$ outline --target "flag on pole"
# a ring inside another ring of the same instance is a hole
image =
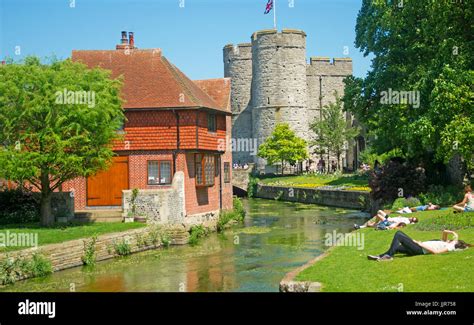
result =
[[[266,14],[270,13],[270,12],[273,8],[273,0],[268,0],[264,14]]]

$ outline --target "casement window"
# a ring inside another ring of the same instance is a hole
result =
[[[195,178],[196,186],[213,186],[215,177],[215,156],[206,154],[195,154]]]
[[[228,162],[224,162],[224,182],[226,183],[230,183],[230,163]]]
[[[208,121],[208,131],[211,132],[216,132],[217,130],[217,119],[216,114],[212,113],[208,113],[207,117]]]
[[[171,161],[148,161],[148,185],[158,185],[171,184],[172,179],[171,170]]]

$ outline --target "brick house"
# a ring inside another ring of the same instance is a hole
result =
[[[89,178],[79,178],[65,183],[62,187],[62,191],[74,191],[76,210],[122,206],[123,194],[127,190],[136,188],[146,191],[155,191],[171,189],[175,173],[182,172],[184,176],[184,201],[185,215],[190,216],[232,208],[231,162],[232,155],[226,144],[231,135],[230,91],[230,78],[192,81],[164,57],[160,49],[137,49],[134,45],[133,33],[129,33],[130,39],[123,31],[122,42],[113,50],[73,50],[71,60],[81,62],[90,67],[99,67],[110,70],[113,78],[122,76],[124,83],[121,96],[124,100],[123,108],[127,119],[122,130],[123,139],[113,143],[113,149],[117,155],[109,169]]]

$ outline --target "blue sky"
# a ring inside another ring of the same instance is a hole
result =
[[[0,58],[11,57],[16,60],[32,54],[42,57],[55,55],[59,58],[66,58],[70,56],[73,49],[114,49],[119,42],[121,30],[133,31],[135,35],[135,43],[140,48],[161,48],[165,56],[192,79],[202,79],[223,77],[222,49],[226,44],[249,42],[251,34],[257,30],[273,28],[273,15],[263,15],[267,0],[0,0]],[[277,0],[278,29],[286,28],[301,29],[307,33],[307,56],[352,57],[354,62],[354,75],[363,77],[370,67],[370,59],[364,57],[354,46],[356,17],[361,5],[361,0]],[[344,53],[344,48],[348,46],[349,54]],[[19,46],[20,56],[14,52]],[[180,6],[184,2],[184,8]]]

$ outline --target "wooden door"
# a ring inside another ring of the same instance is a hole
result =
[[[87,179],[87,206],[121,206],[122,202],[122,190],[127,189],[129,185],[128,164],[128,157],[125,156],[113,157],[113,162],[111,166],[108,170],[100,172],[96,175]]]

